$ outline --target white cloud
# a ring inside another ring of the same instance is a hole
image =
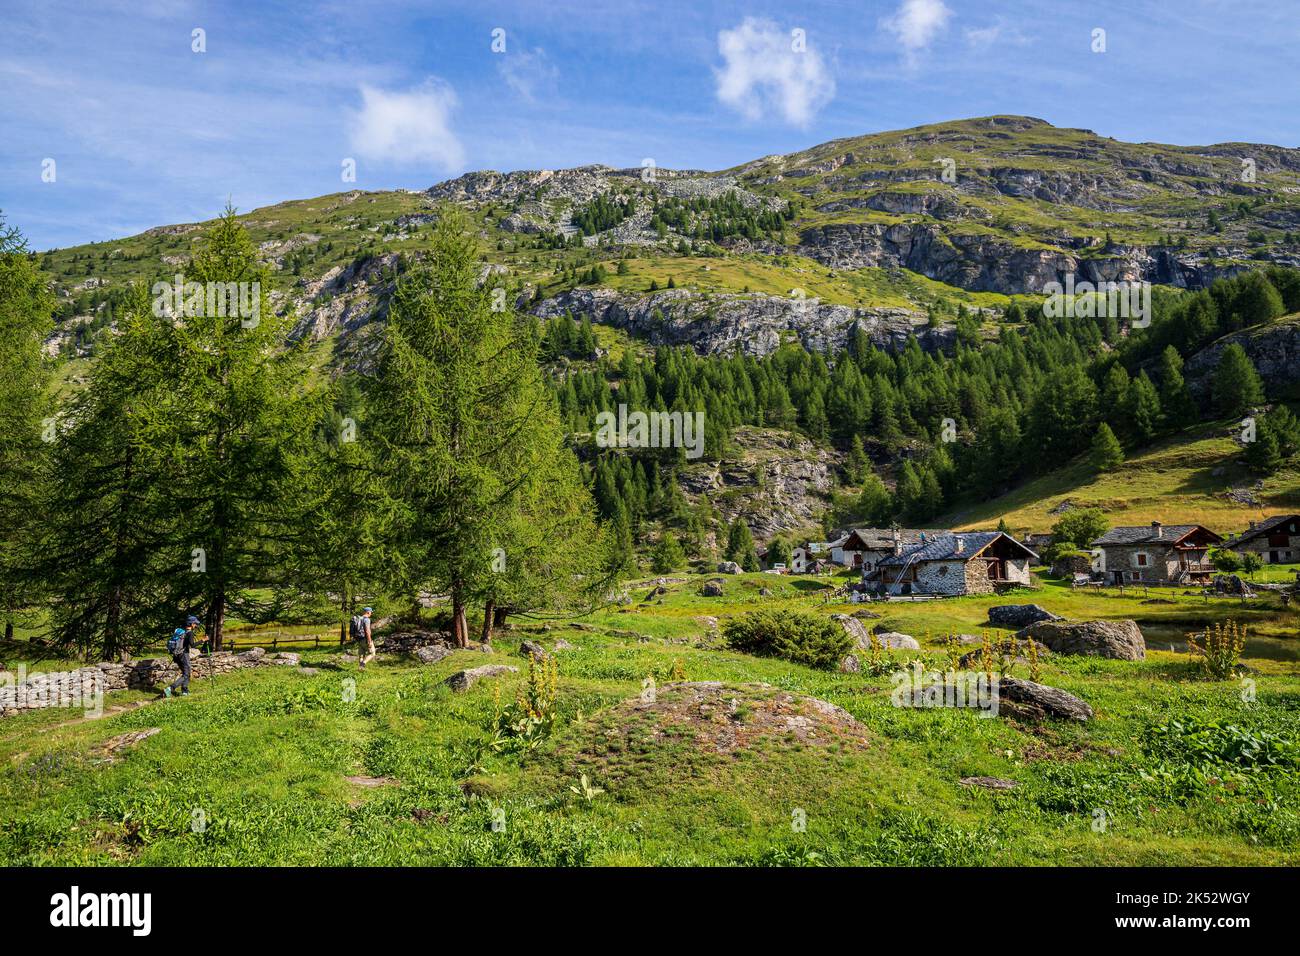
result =
[[[517,53],[509,52],[499,55],[498,71],[509,87],[522,98],[530,102],[555,90],[559,70],[551,61],[541,47]]]
[[[738,27],[718,32],[718,47],[726,65],[715,71],[717,99],[754,121],[770,110],[775,110],[788,122],[805,127],[820,109],[834,97],[835,82],[820,56],[806,41],[797,42],[793,32],[783,32],[772,20],[747,17]]]
[[[980,28],[968,28],[963,31],[964,38],[969,46],[976,49],[984,49],[996,44],[1004,46],[1009,45],[1022,46],[1027,45],[1028,41],[1024,35],[1014,24],[1010,25],[1001,17],[996,22],[986,27]]]
[[[431,164],[444,170],[458,170],[464,166],[465,157],[462,145],[450,126],[451,115],[457,105],[455,91],[444,82],[431,78],[422,85],[405,91],[389,91],[363,84],[360,88],[363,108],[352,116],[350,138],[353,150],[361,157],[402,165]]]
[[[881,26],[895,35],[908,58],[927,48],[933,40],[946,26],[953,12],[940,0],[904,0],[893,15],[881,21]]]
[[[972,28],[964,31],[965,40],[973,47],[982,48],[990,46],[997,41],[1003,28],[999,24],[983,28]]]

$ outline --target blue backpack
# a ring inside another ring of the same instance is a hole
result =
[[[185,629],[181,628],[176,628],[171,636],[168,640],[166,646],[169,653],[174,655],[180,652],[184,645],[186,633]]]

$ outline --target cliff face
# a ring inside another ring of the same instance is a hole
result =
[[[773,352],[788,338],[794,338],[812,351],[832,351],[844,346],[850,329],[856,322],[877,346],[895,351],[906,345],[909,336],[915,335],[923,348],[932,351],[952,346],[956,333],[952,326],[930,328],[924,316],[904,309],[860,308],[820,303],[811,298],[781,297],[753,294],[704,294],[678,289],[642,295],[631,295],[604,288],[578,288],[539,303],[532,311],[542,317],[568,314],[619,328],[654,345],[688,345],[703,354],[727,353],[738,349],[745,354],[760,356]]]
[[[1300,393],[1300,314],[1268,325],[1245,330],[1225,337],[1209,345],[1186,361],[1185,374],[1190,388],[1199,395],[1208,393],[1224,348],[1232,344],[1240,344],[1257,369],[1270,398],[1290,397]]]
[[[1204,256],[1161,247],[1115,247],[1105,256],[1081,256],[1060,249],[1022,246],[994,235],[946,233],[936,224],[845,223],[811,228],[801,233],[797,251],[827,266],[840,269],[871,267],[905,268],[941,282],[969,290],[1017,294],[1040,292],[1047,282],[1065,283],[1067,274],[1073,274],[1076,282],[1144,281],[1186,288],[1201,288],[1222,277],[1234,274],[1242,267],[1212,265]]]

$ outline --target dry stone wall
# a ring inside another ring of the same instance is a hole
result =
[[[128,689],[151,689],[174,681],[180,671],[170,657],[122,662],[103,662],[69,671],[34,673],[24,679],[7,672],[0,676],[0,716],[13,716],[23,711],[53,707],[86,708],[104,693]],[[191,656],[192,677],[201,678],[256,666],[297,666],[300,657],[293,653],[268,654],[262,647],[236,653],[226,652]]]

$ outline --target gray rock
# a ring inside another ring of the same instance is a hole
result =
[[[719,564],[717,569],[718,573],[729,574],[740,574],[743,570],[738,563],[731,561],[724,561]]]
[[[975,787],[992,790],[1010,790],[1020,785],[1017,781],[1001,778],[982,776],[960,778],[959,782],[962,786]]]
[[[1064,621],[1041,621],[1023,629],[1015,636],[1021,639],[1032,638],[1058,654],[1092,656],[1124,660],[1143,660],[1145,656],[1145,642],[1137,623],[1131,620],[1112,621],[1068,622]]]
[[[889,648],[897,649],[920,650],[920,644],[911,636],[897,632],[881,632],[874,635],[877,644]]]
[[[1086,702],[1062,690],[1022,679],[1006,677],[997,679],[1000,707],[1011,701],[1013,706],[1010,710],[1017,711],[1021,709],[1013,705],[1020,705],[1034,715],[1038,714],[1082,721],[1091,719],[1094,711]]]
[[[543,660],[547,655],[545,650],[539,643],[529,640],[523,640],[520,646],[520,653],[525,656],[539,661]]]
[[[862,650],[870,650],[870,645],[869,641],[870,635],[866,627],[858,620],[851,616],[844,614],[834,614],[831,619],[838,623],[852,639],[856,648]]]
[[[554,644],[554,649],[557,651],[574,649],[574,645],[563,639],[557,639]]]
[[[842,673],[859,673],[861,669],[860,661],[856,655],[848,654],[841,662],[838,670]]]
[[[723,588],[721,582],[715,581],[706,581],[701,590],[701,595],[706,596],[715,597],[723,595]]]
[[[1041,621],[1059,621],[1060,617],[1035,604],[1024,604],[1022,605],[1003,605],[991,607],[988,613],[990,623],[994,625],[1022,628]]]
[[[452,653],[452,649],[442,645],[426,645],[415,649],[413,653],[416,658],[425,664],[434,664],[440,661]]]
[[[481,679],[499,676],[508,673],[517,673],[519,668],[506,665],[484,665],[479,667],[458,671],[443,682],[455,692],[463,692],[468,690]]]

